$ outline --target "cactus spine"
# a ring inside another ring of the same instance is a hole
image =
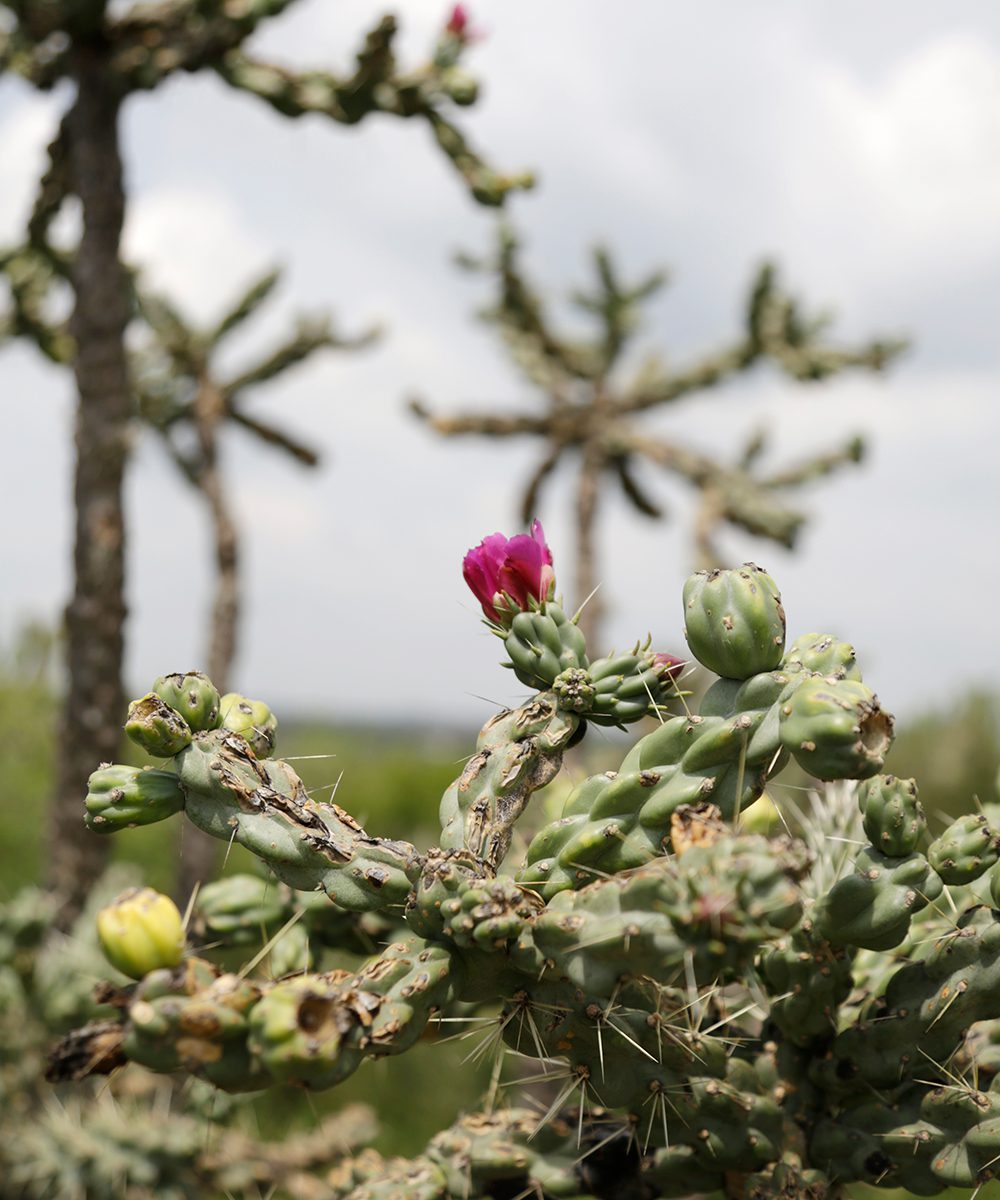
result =
[[[1000,1159],[1000,1012],[1000,919],[983,897],[998,890],[1000,837],[982,815],[963,817],[930,843],[915,783],[881,773],[893,723],[862,680],[850,645],[812,633],[784,648],[784,616],[777,587],[758,567],[695,577],[684,593],[689,645],[697,658],[725,670],[695,712],[672,715],[666,703],[677,678],[648,648],[595,661],[555,598],[538,530],[533,549],[486,541],[468,572],[517,675],[542,689],[525,703],[486,722],[474,756],[442,798],[440,844],[427,852],[367,833],[345,810],[309,798],[293,769],[237,728],[197,729],[164,769],[175,775],[186,816],[209,834],[247,846],[283,884],[273,892],[253,880],[224,881],[206,890],[192,933],[239,944],[249,924],[278,928],[301,890],[303,943],[311,954],[331,928],[351,938],[367,920],[381,946],[357,970],[293,970],[283,978],[229,974],[191,951],[179,966],[152,971],[125,993],[118,1023],[75,1033],[75,1056],[56,1057],[55,1074],[76,1074],[89,1037],[158,1071],[182,1070],[233,1091],[287,1081],[309,1088],[333,1087],[370,1058],[405,1052],[445,1011],[492,1004],[486,1037],[541,1062],[556,1091],[543,1118],[512,1107],[463,1118],[411,1162],[363,1157],[343,1164],[336,1194],[356,1200],[485,1196],[674,1196],[724,1190],[729,1197],[832,1197],[853,1180],[926,1193],[984,1182]],[[505,863],[515,824],[588,723],[629,722],[651,713],[660,721],[627,752],[618,771],[586,778],[570,792],[562,815],[537,831],[519,868]],[[815,801],[812,824],[770,838],[741,828],[741,815],[792,757],[821,779],[860,781]],[[87,819],[107,833],[134,813],[105,808]]]

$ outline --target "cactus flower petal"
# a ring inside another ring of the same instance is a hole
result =
[[[497,625],[508,627],[514,614],[541,604],[552,597],[556,585],[551,552],[546,542],[541,522],[534,520],[530,534],[522,534],[509,538],[500,533],[489,535],[476,547],[468,551],[463,562],[463,576],[480,603],[488,620]]]

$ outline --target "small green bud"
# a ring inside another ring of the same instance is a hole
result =
[[[245,874],[237,874],[211,882],[200,889],[194,913],[200,927],[209,941],[220,936],[229,942],[247,943],[260,941],[262,929],[271,930],[281,925],[292,914],[285,890],[272,880]]]
[[[584,713],[591,709],[596,692],[588,672],[581,667],[571,667],[561,672],[554,680],[552,686],[559,708],[565,711]]]
[[[168,771],[112,764],[100,768],[89,777],[86,804],[86,825],[96,832],[104,833],[165,820],[184,808],[185,797],[176,774]]]
[[[783,656],[785,637],[785,616],[777,586],[768,573],[754,563],[746,563],[740,569],[701,571],[690,577],[684,587],[685,634],[690,648],[699,662],[722,677],[742,680],[778,667]]]
[[[858,795],[865,832],[873,845],[884,854],[891,857],[905,857],[915,851],[926,828],[926,819],[919,801],[916,782],[912,779],[899,779],[892,775],[877,775],[861,786]]]
[[[104,954],[112,966],[133,979],[139,979],[153,971],[178,965],[183,955],[185,936],[181,915],[172,900],[150,888],[132,888],[123,893],[110,905],[97,914],[97,931]]]
[[[965,815],[954,822],[927,850],[927,859],[946,884],[960,885],[974,881],[1000,859],[1000,836],[990,827],[986,816],[980,813]]]
[[[172,758],[191,743],[191,729],[181,715],[154,693],[151,692],[130,704],[125,729],[127,736],[155,758]]]
[[[162,700],[181,715],[194,732],[218,728],[220,716],[220,697],[216,688],[204,674],[192,671],[183,674],[177,673],[162,676],[153,684],[153,692]]]
[[[781,664],[785,667],[800,665],[804,670],[830,677],[860,680],[862,675],[856,663],[853,645],[839,641],[831,635],[811,633],[798,637],[788,649]]]
[[[274,736],[278,723],[270,709],[264,702],[251,700],[237,693],[228,693],[220,698],[221,727],[241,735],[248,741],[255,755],[259,758],[270,757],[274,747]]]

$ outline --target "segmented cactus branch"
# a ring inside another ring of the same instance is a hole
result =
[[[203,676],[166,676],[131,708],[127,734],[167,762],[153,770],[106,765],[92,776],[87,821],[99,832],[183,814],[204,830],[247,846],[283,885],[241,876],[205,888],[178,963],[176,909],[125,894],[99,920],[105,950],[138,980],[103,992],[112,1010],[68,1037],[51,1058],[51,1078],[78,1078],[134,1060],[157,1072],[183,1072],[235,1092],[286,1082],[313,1089],[335,1087],[369,1059],[393,1056],[438,1033],[443,1014],[474,1015],[475,1056],[494,1054],[493,1086],[484,1112],[463,1116],[412,1161],[365,1154],[342,1162],[324,1181],[344,1200],[450,1200],[538,1195],[618,1200],[722,1192],[733,1200],[840,1197],[849,1182],[908,1188],[922,1195],[985,1183],[1000,1164],[1000,843],[990,812],[966,814],[931,839],[915,782],[884,773],[893,722],[864,681],[850,644],[811,632],[786,645],[784,608],[775,582],[758,566],[699,572],[684,585],[683,612],[690,654],[719,675],[695,712],[670,713],[681,660],[638,645],[632,653],[591,659],[585,637],[557,599],[552,556],[537,522],[526,536],[491,535],[467,554],[462,569],[518,680],[537,690],[525,703],[486,722],[475,753],[442,798],[440,844],[427,851],[367,835],[344,809],[312,800],[289,765],[270,757],[277,723],[265,704],[239,697],[228,706]],[[651,714],[660,721],[625,753],[620,769],[587,778],[570,791],[560,816],[540,826],[519,869],[506,865],[512,830],[537,791],[558,774],[565,749],[591,724],[627,726]],[[774,802],[776,778],[790,759],[831,790],[783,813],[788,830],[764,836],[750,805]],[[547,1092],[542,1111],[496,1104],[506,1054],[534,1064]],[[363,950],[361,964],[322,969],[331,944]],[[269,940],[237,975],[229,958]],[[224,961],[210,963],[198,943],[206,941]]]

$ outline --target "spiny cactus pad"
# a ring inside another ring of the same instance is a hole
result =
[[[784,613],[776,584],[757,566],[694,576],[683,593],[688,642],[697,659],[721,672],[696,711],[679,689],[679,660],[642,647],[592,660],[580,629],[558,603],[540,528],[526,547],[494,534],[476,592],[519,680],[538,691],[486,722],[473,755],[441,799],[439,844],[428,851],[366,831],[346,810],[310,797],[290,764],[268,757],[276,723],[266,704],[216,694],[201,676],[167,676],[154,687],[150,738],[183,726],[173,757],[155,773],[105,766],[92,777],[87,822],[103,831],[183,813],[203,831],[247,847],[276,879],[231,878],[206,887],[192,914],[185,959],[150,972],[122,994],[117,1020],[72,1034],[74,1055],[55,1054],[79,1074],[89,1037],[101,1048],[90,1069],[132,1058],[159,1072],[185,1071],[233,1092],[281,1083],[329,1089],[373,1059],[401,1053],[438,1030],[441,1016],[480,1021],[484,1048],[533,1059],[548,1083],[542,1111],[494,1105],[461,1118],[414,1159],[384,1161],[370,1154],[341,1164],[332,1194],[357,1200],[673,1196],[724,1191],[727,1197],[832,1197],[854,1180],[931,1195],[955,1184],[971,1188],[998,1173],[1000,1137],[1000,916],[990,902],[1000,891],[1000,836],[981,813],[966,814],[932,841],[914,782],[883,773],[893,722],[864,682],[849,643],[811,632],[784,649]],[[617,768],[569,788],[560,816],[535,828],[522,863],[507,863],[514,833],[590,723],[626,725],[653,718]],[[847,781],[802,810],[784,804],[777,777],[792,758],[817,780]],[[199,939],[238,956],[255,930],[269,938],[268,951],[237,974],[197,950]],[[741,814],[765,792],[787,825],[768,837],[744,827]],[[323,965],[327,945],[363,947],[370,947],[359,966]],[[518,548],[532,555],[530,586],[498,574]]]

